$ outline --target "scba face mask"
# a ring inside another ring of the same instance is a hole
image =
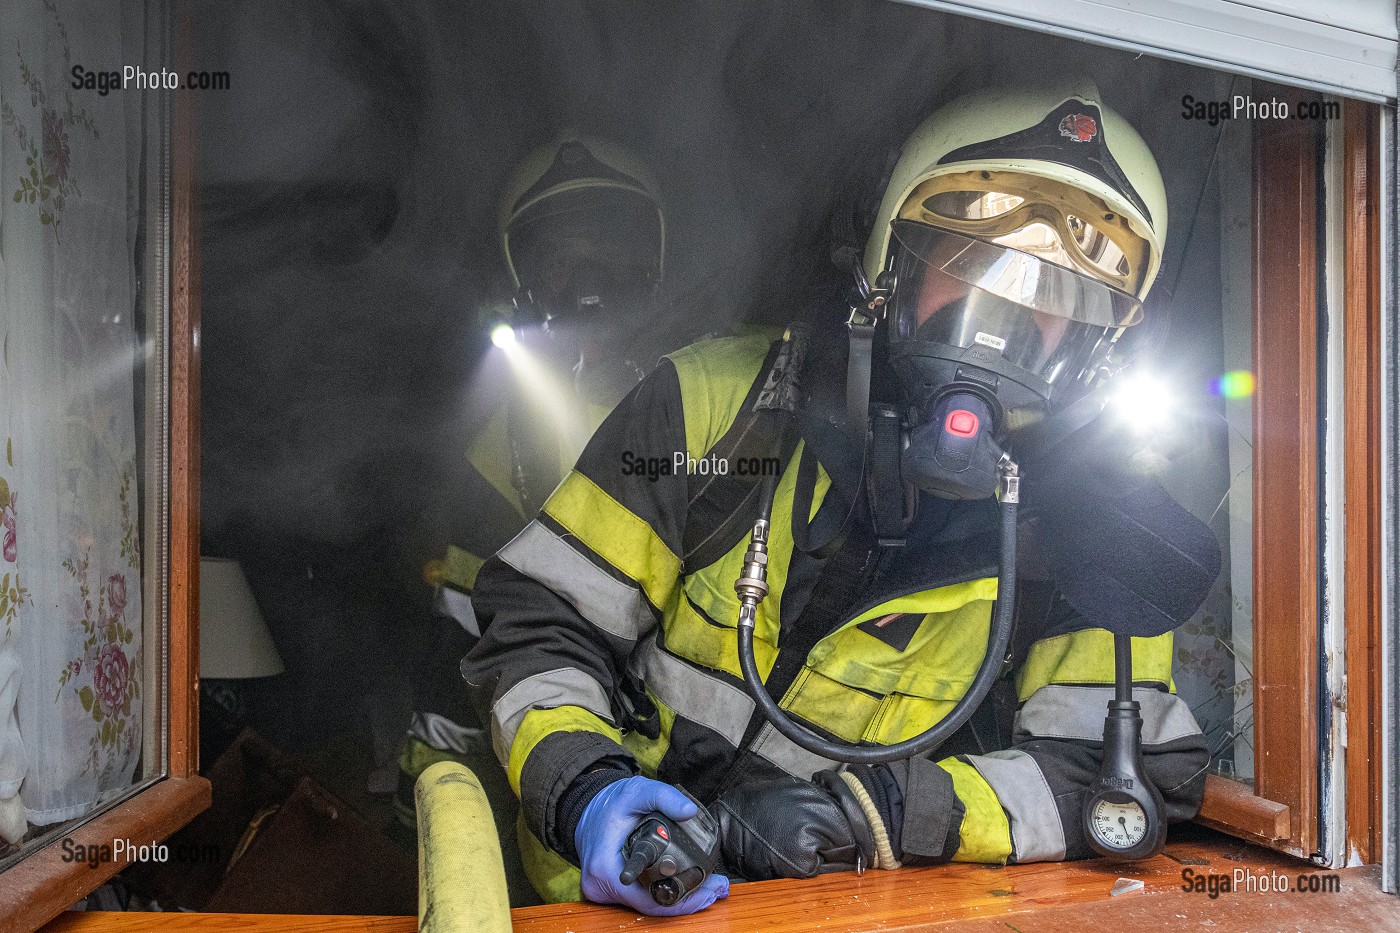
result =
[[[958,97],[931,114],[907,139],[885,182],[860,273],[876,283],[886,307],[853,314],[854,325],[883,317],[890,361],[900,384],[904,443],[900,458],[905,479],[937,495],[967,498],[993,495],[995,474],[988,461],[1003,447],[1020,459],[1037,439],[1059,433],[1062,416],[1097,395],[1098,377],[1119,334],[1142,318],[1141,303],[1157,274],[1167,225],[1167,196],[1150,149],[1127,121],[1103,104],[1093,81],[1069,77],[1026,87],[990,87]],[[853,348],[865,336],[852,326]]]
[[[611,187],[584,189],[555,196],[522,213],[507,231],[506,242],[521,289],[516,300],[524,341],[546,357],[574,371],[576,391],[588,401],[611,407],[640,377],[640,369],[626,357],[626,347],[655,312],[661,269],[661,217],[654,202],[632,190]]]
[[[1015,430],[1040,422],[1056,401],[1101,361],[1120,329],[1141,319],[1140,301],[1091,277],[1017,249],[908,220],[893,223],[894,238],[890,362],[898,378],[909,424],[907,443],[900,457],[904,479],[935,495],[956,500],[993,496],[1002,449]]]
[[[632,191],[612,188],[572,192],[552,198],[523,213],[507,232],[506,241],[520,285],[531,290],[534,301],[552,316],[586,315],[597,306],[604,308],[641,304],[654,293],[661,275],[661,220],[655,204]]]

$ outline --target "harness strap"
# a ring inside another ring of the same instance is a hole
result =
[[[858,320],[853,313],[849,328],[849,353],[847,371],[847,420],[849,429],[859,443],[865,443],[868,431],[870,390],[872,375],[872,360],[875,320]]]
[[[787,429],[802,403],[800,380],[809,342],[809,325],[797,323],[790,325],[781,341],[773,343],[736,419],[713,451],[722,458],[751,457],[758,458],[775,457],[781,469],[787,469],[800,439],[800,432]],[[688,514],[682,561],[687,574],[719,560],[751,530],[758,506],[761,477],[726,474],[711,477],[687,504]]]
[[[868,455],[870,466],[867,486],[873,520],[879,544],[883,547],[902,547],[905,543],[910,516],[906,516],[906,494],[900,471],[901,445],[901,420],[899,411],[892,405],[877,404],[871,407],[871,437]]]
[[[817,478],[817,458],[809,448],[804,447],[799,463],[792,508],[792,535],[795,548],[821,561],[833,555],[844,542],[850,515],[849,501],[833,487],[828,493],[829,502],[825,500],[814,519],[810,516]]]

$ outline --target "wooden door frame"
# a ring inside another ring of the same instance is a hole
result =
[[[1320,260],[1322,245],[1318,206],[1322,124],[1303,120],[1256,120],[1253,127],[1253,270],[1254,354],[1257,389],[1254,408],[1253,557],[1253,670],[1255,795],[1288,808],[1283,837],[1271,843],[1300,857],[1310,855],[1317,846],[1318,794],[1318,662],[1320,614],[1319,564],[1321,515],[1320,380]],[[1295,92],[1285,96],[1295,103],[1304,96]]]

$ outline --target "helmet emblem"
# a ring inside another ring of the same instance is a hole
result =
[[[1059,134],[1075,142],[1089,142],[1097,135],[1098,129],[1095,119],[1087,114],[1075,113],[1064,117],[1059,125]]]

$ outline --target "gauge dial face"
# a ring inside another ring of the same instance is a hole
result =
[[[1091,806],[1091,822],[1099,841],[1112,848],[1128,849],[1142,841],[1147,832],[1147,817],[1141,806],[1134,802],[1121,803],[1100,799]]]

